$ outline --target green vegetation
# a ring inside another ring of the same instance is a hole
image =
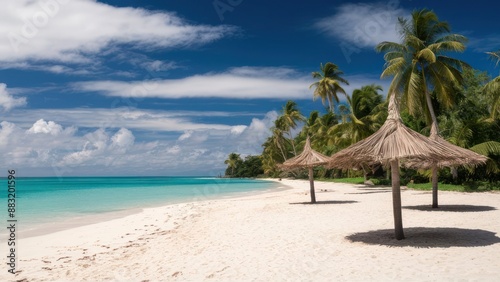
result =
[[[232,153],[226,161],[227,166],[226,176],[237,177],[254,177],[261,174],[271,177],[307,177],[307,170],[297,170],[290,172],[281,171],[277,165],[301,152],[308,135],[313,149],[326,155],[331,155],[369,136],[378,130],[387,117],[387,95],[397,94],[401,102],[401,115],[405,125],[426,136],[439,135],[452,144],[466,148],[489,157],[487,164],[476,167],[456,167],[423,171],[401,169],[401,185],[411,182],[415,185],[433,179],[436,188],[438,177],[443,190],[456,185],[466,191],[498,190],[500,179],[500,76],[492,79],[488,73],[473,69],[467,63],[452,57],[455,53],[465,51],[467,38],[461,35],[452,33],[449,24],[440,20],[433,11],[422,9],[413,12],[410,19],[400,19],[401,42],[381,42],[376,50],[383,53],[386,64],[381,77],[392,77],[390,89],[383,89],[378,85],[366,85],[347,93],[341,85],[348,85],[348,81],[341,77],[345,75],[336,64],[329,62],[320,65],[320,71],[311,73],[316,82],[311,85],[313,99],[320,98],[326,107],[307,113],[302,113],[295,101],[288,101],[283,107],[270,132],[269,136],[262,145],[263,149],[261,156],[253,156],[251,164],[241,159],[237,153]],[[354,183],[361,183],[368,179],[379,186],[387,182],[387,168],[380,165],[364,166],[362,171],[330,169],[323,167],[314,168],[315,177],[327,181],[341,181],[355,177]],[[500,60],[500,51],[485,53],[485,59],[488,55],[498,64]],[[337,93],[345,94],[346,102],[342,102]],[[261,171],[254,168],[261,162]]]
[[[353,178],[321,178],[316,181],[321,181],[338,183],[342,183],[359,184],[363,184],[364,182],[364,178],[362,177],[357,177]]]
[[[494,190],[500,190],[500,183],[478,182],[467,182],[463,184],[459,185],[455,184],[449,184],[441,182],[439,184],[440,190],[445,191],[470,192],[480,192]],[[364,177],[355,177],[353,178],[321,178],[316,181],[321,181],[339,183],[364,184]],[[424,183],[410,183],[412,182],[406,184],[407,187],[412,189],[430,191],[432,190],[432,183],[428,182]],[[381,178],[373,178],[369,180],[375,185],[385,185],[390,186],[391,184],[389,180]]]
[[[328,108],[330,112],[334,113],[334,101],[339,104],[339,99],[337,93],[339,92],[347,95],[345,91],[341,86],[340,83],[345,83],[343,84],[349,85],[348,81],[341,77],[343,73],[338,66],[330,62],[329,62],[324,65],[320,63],[320,72],[313,72],[312,77],[317,80],[309,87],[314,89],[313,99],[320,97],[324,105],[326,100],[328,102],[329,108]]]
[[[494,184],[487,182],[467,182],[461,185],[439,183],[440,190],[446,191],[469,192],[480,192],[494,190],[500,190],[500,183]],[[412,183],[408,183],[407,186],[409,188],[419,190],[432,190],[432,183],[417,183],[419,184]]]
[[[401,100],[408,110],[410,114],[414,116],[423,113],[426,118],[427,124],[431,126],[430,137],[435,139],[439,134],[439,127],[432,99],[439,101],[441,105],[448,108],[454,105],[454,86],[462,84],[463,80],[461,71],[469,65],[450,56],[452,52],[464,52],[467,39],[463,36],[458,34],[452,34],[448,23],[440,21],[434,12],[426,9],[413,11],[410,20],[399,18],[400,30],[402,37],[402,43],[384,42],[378,44],[376,51],[385,52],[386,67],[380,77],[393,77],[388,95],[396,95],[401,96]],[[438,207],[437,197],[438,183],[438,167],[436,163],[432,168],[433,198],[433,207]]]
[[[256,177],[262,175],[264,172],[262,168],[262,161],[260,156],[252,156],[250,155],[244,158],[246,159],[241,159],[240,155],[235,153],[231,153],[225,163],[228,164],[228,168],[226,169],[225,176],[230,177],[244,178],[247,177]]]
[[[500,75],[486,84],[483,90],[489,94],[490,100],[489,98],[490,106],[489,110],[491,114],[491,119],[495,119],[500,113]],[[496,67],[500,62],[500,50],[493,52],[486,52],[492,60],[496,61]]]

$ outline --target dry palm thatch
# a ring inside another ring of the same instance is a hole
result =
[[[451,143],[442,138],[441,136],[435,133],[431,133],[430,139],[449,149],[460,156],[456,158],[435,160],[429,159],[420,162],[416,162],[412,160],[407,162],[407,166],[415,168],[424,169],[429,169],[436,165],[439,167],[451,167],[464,165],[465,166],[474,166],[478,165],[483,164],[487,161],[487,157]]]
[[[362,165],[379,163],[388,164],[391,160],[398,159],[405,167],[419,168],[420,163],[436,162],[439,164],[443,164],[453,161],[457,161],[463,157],[460,154],[442,144],[432,140],[412,130],[404,125],[401,119],[395,93],[390,98],[388,110],[389,114],[385,122],[379,130],[367,138],[360,141],[333,155],[328,167],[345,168],[361,168]]]
[[[307,167],[308,169],[310,185],[311,202],[316,203],[314,186],[313,167],[326,164],[330,161],[330,157],[324,155],[312,149],[310,143],[310,139],[308,136],[303,150],[299,155],[298,155],[285,161],[283,164],[279,165],[280,168],[286,169],[290,169]]]
[[[440,167],[472,166],[486,163],[487,157],[476,153],[472,151],[455,145],[447,141],[440,136],[437,132],[436,128],[432,127],[431,133],[429,138],[450,150],[460,155],[460,158],[455,158],[444,160],[435,160],[431,159],[424,161],[409,161],[407,166],[409,166],[421,169],[432,169],[432,208],[438,208],[438,173],[437,168]]]
[[[401,119],[396,95],[393,93],[390,97],[388,110],[389,114],[383,126],[376,132],[367,138],[333,155],[329,166],[340,168],[359,168],[364,164],[372,164],[377,163],[390,164],[391,168],[392,180],[393,207],[396,239],[400,240],[404,238],[402,223],[399,169],[400,161],[403,166],[418,168],[422,163],[433,163],[442,166],[449,163],[454,163],[463,160],[463,156],[453,148],[443,143],[433,140],[418,133],[410,129],[404,125]]]

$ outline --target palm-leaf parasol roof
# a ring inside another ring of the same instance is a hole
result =
[[[360,168],[364,164],[370,164],[381,163],[386,164],[395,159],[399,159],[403,166],[414,168],[423,168],[423,165],[435,163],[439,166],[447,166],[452,163],[457,164],[463,164],[472,159],[474,153],[466,149],[458,150],[455,146],[441,138],[443,142],[429,138],[414,131],[404,125],[401,119],[397,100],[395,94],[390,96],[388,111],[389,114],[385,122],[379,130],[370,136],[334,154],[328,166],[339,168]],[[473,160],[473,162],[482,162],[477,156]],[[464,155],[464,150],[469,154]]]
[[[283,164],[279,165],[280,168],[289,169],[304,167],[312,167],[327,164],[331,159],[331,158],[316,151],[311,148],[310,142],[310,138],[308,137],[305,144],[303,151],[298,155],[285,161]]]
[[[430,139],[451,150],[458,154],[461,157],[455,158],[442,160],[429,160],[416,162],[412,160],[406,163],[406,165],[411,167],[423,169],[430,169],[435,164],[439,167],[450,167],[462,165],[471,165],[471,166],[483,164],[487,161],[487,157],[469,150],[462,147],[457,146],[449,142],[444,139],[439,135],[435,133],[431,133]]]
[[[284,169],[291,169],[303,167],[307,167],[309,176],[310,186],[311,204],[316,202],[314,186],[313,169],[314,166],[324,165],[328,163],[331,159],[331,158],[316,151],[311,148],[310,142],[310,138],[308,136],[303,150],[299,155],[298,155],[285,161],[284,163],[277,166]]]
[[[402,220],[399,169],[400,164],[405,166],[418,168],[427,164],[431,164],[441,166],[446,166],[453,163],[458,164],[462,164],[466,163],[468,157],[474,157],[467,152],[467,156],[463,154],[463,150],[459,150],[443,139],[441,140],[435,136],[431,138],[426,137],[410,129],[404,125],[401,119],[396,95],[394,93],[390,96],[388,109],[389,113],[387,119],[379,130],[367,138],[360,141],[332,155],[332,159],[328,166],[342,168],[358,168],[365,164],[383,163],[391,165],[391,173],[394,220],[396,240],[404,239]],[[474,161],[481,162],[480,158]]]

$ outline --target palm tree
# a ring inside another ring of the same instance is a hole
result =
[[[342,122],[329,129],[330,135],[336,136],[336,144],[340,147],[346,147],[363,139],[374,133],[382,124],[385,118],[383,107],[383,97],[377,92],[382,90],[381,86],[372,84],[353,91],[352,98],[347,95],[348,106],[339,107],[343,113]]]
[[[386,111],[383,107],[384,105],[382,96],[377,91],[382,91],[382,87],[377,85],[372,84],[353,91],[352,98],[347,96],[348,106],[342,105],[344,109],[344,113],[342,119],[342,123],[335,125],[329,129],[329,135],[334,136],[335,143],[338,147],[343,148],[347,147],[373,134],[383,123],[385,116]],[[369,171],[364,166],[365,181]]]
[[[300,135],[302,140],[306,140],[307,136],[309,136],[313,139],[317,133],[317,128],[318,122],[316,121],[320,118],[320,114],[318,111],[314,110],[315,111],[311,111],[309,116],[305,121],[305,123],[299,135]]]
[[[351,103],[353,113],[360,119],[365,117],[372,113],[372,112],[375,107],[383,102],[383,97],[378,92],[383,90],[380,85],[371,84],[364,86],[360,89],[354,89],[352,96],[352,105]]]
[[[434,12],[426,9],[413,11],[410,20],[399,18],[399,22],[403,43],[383,42],[377,45],[376,50],[385,53],[386,66],[381,77],[393,76],[389,91],[389,95],[394,92],[402,96],[402,100],[412,115],[418,115],[423,112],[431,126],[431,138],[438,138],[439,134],[438,122],[432,104],[431,92],[442,105],[449,107],[454,104],[453,93],[453,87],[462,83],[461,69],[468,66],[463,62],[446,55],[452,52],[463,52],[465,48],[466,37],[458,34],[451,34],[448,23],[440,21]],[[437,177],[438,168],[436,164],[432,169],[433,203],[433,207],[437,207]]]
[[[491,158],[487,160],[486,165],[478,168],[463,170],[469,172],[471,176],[481,174],[481,171],[488,173],[497,173],[497,167],[494,155],[500,155],[500,143],[491,140],[500,140],[500,134],[498,128],[500,121],[487,118],[490,114],[491,101],[489,96],[484,90],[485,83],[490,79],[486,72],[482,72],[472,69],[464,69],[462,73],[463,80],[463,85],[457,89],[456,96],[457,104],[451,109],[442,110],[438,117],[441,136],[451,143]],[[459,171],[457,167],[449,167],[454,180],[464,180],[464,175],[459,176]]]
[[[320,72],[313,72],[312,77],[318,81],[311,84],[309,88],[315,87],[313,97],[313,99],[320,97],[324,105],[327,100],[328,102],[330,112],[334,112],[334,99],[338,104],[339,100],[337,93],[339,92],[346,95],[345,90],[341,87],[340,82],[349,85],[347,80],[340,76],[344,74],[338,67],[338,66],[328,61],[325,65],[320,64]]]
[[[274,123],[275,125],[271,128],[272,134],[270,138],[271,138],[271,142],[275,148],[277,148],[281,154],[282,158],[284,159],[280,161],[283,162],[287,159],[286,148],[286,142],[287,140],[284,135],[286,126],[284,120],[282,116],[281,116],[276,119]]]
[[[485,85],[484,90],[485,91],[491,96],[490,107],[491,118],[494,120],[497,116],[497,114],[500,114],[500,76],[497,76],[497,77],[493,79]],[[500,62],[500,50],[499,50],[495,52],[488,52],[486,53],[490,55],[491,59],[496,61],[496,65],[497,67]]]
[[[304,121],[305,119],[297,108],[297,106],[296,102],[289,100],[283,108],[282,111],[282,115],[281,117],[283,125],[283,129],[287,134],[291,143],[294,154],[295,157],[297,154],[294,142],[291,131],[297,127],[297,122]]]
[[[264,151],[261,157],[262,159],[262,168],[264,171],[264,173],[272,177],[275,177],[279,175],[277,165],[274,157],[273,156],[272,147],[265,147]]]
[[[497,67],[500,62],[500,50],[493,52],[485,52],[490,56],[492,60],[496,60],[496,65]]]
[[[231,177],[234,176],[234,170],[237,166],[238,162],[242,161],[239,154],[234,153],[230,153],[228,157],[228,159],[226,159],[224,163],[228,165],[229,168],[231,168]]]
[[[311,145],[313,149],[317,150],[322,153],[326,155],[330,155],[336,151],[335,142],[334,137],[329,135],[329,129],[337,124],[338,124],[338,116],[331,112],[329,112],[316,119],[315,123],[313,127],[313,132],[315,132],[310,135],[315,137]]]

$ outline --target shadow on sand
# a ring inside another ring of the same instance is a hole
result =
[[[352,234],[345,238],[352,242],[358,242],[373,245],[381,245],[393,247],[437,248],[462,247],[476,247],[487,246],[500,243],[500,238],[494,235],[496,234],[490,231],[475,229],[447,228],[431,228],[416,227],[404,229],[406,239],[397,241],[394,237],[394,229],[377,230]]]
[[[369,192],[363,192],[347,193],[344,194],[369,194],[384,193],[388,193],[392,191],[371,191]]]
[[[307,202],[303,202],[289,203],[292,205],[300,204],[303,205],[314,205],[331,204],[345,204],[358,203],[358,201],[335,201],[331,200],[333,201],[316,201],[316,203]]]
[[[423,211],[430,211],[428,212],[434,211],[439,212],[437,211],[454,212],[480,212],[496,210],[496,208],[495,207],[487,206],[465,205],[441,205],[437,208],[432,208],[432,206],[430,205],[417,205],[415,206],[406,206],[402,208],[407,209]]]
[[[358,188],[358,190],[371,191],[377,190],[384,191],[392,191],[391,187],[383,186],[366,186]]]

